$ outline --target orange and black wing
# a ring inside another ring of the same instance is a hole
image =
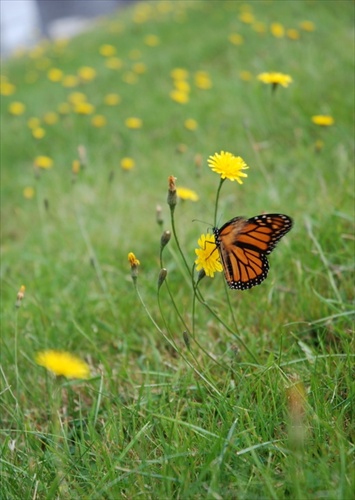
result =
[[[229,221],[220,228],[214,228],[215,239],[223,267],[226,280],[229,287],[233,289],[238,289],[242,290],[251,288],[261,283],[267,276],[269,265],[266,257],[275,247],[277,243],[292,227],[292,219],[286,215],[280,214],[264,214],[248,219],[237,217]]]

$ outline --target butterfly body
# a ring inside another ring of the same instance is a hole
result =
[[[267,276],[269,268],[269,264],[266,256],[274,249],[277,243],[292,227],[292,219],[286,215],[280,214],[264,214],[247,219],[240,217],[235,217],[223,225],[220,229],[213,228],[216,245],[218,249],[226,280],[229,287],[233,289],[245,290],[260,284]]]

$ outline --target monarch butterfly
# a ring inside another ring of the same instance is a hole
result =
[[[219,229],[215,227],[213,231],[227,283],[230,288],[242,290],[249,289],[259,284],[266,279],[269,268],[269,264],[266,257],[275,247],[277,243],[292,227],[292,219],[286,215],[280,214],[264,214],[247,219],[240,217],[236,217],[227,222]]]

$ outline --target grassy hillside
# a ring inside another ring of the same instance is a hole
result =
[[[44,41],[1,64],[2,307],[1,398],[2,494],[4,498],[197,498],[348,499],[352,498],[353,406],[354,208],[353,136],[354,132],[354,4],[349,1],[259,1],[164,1],[136,4],[98,22],[92,30],[70,40]],[[293,218],[294,226],[271,255],[269,276],[261,285],[245,291],[229,290],[221,273],[199,280],[194,265],[199,236],[212,233],[216,215],[218,228],[233,217],[282,212]],[[223,151],[242,157],[248,166],[243,183],[224,181],[215,205],[221,177],[208,166],[207,158]],[[66,362],[58,367],[57,376],[39,364],[38,353],[49,350],[66,351],[85,361],[84,378],[59,375]],[[176,186],[194,191],[198,201],[179,199],[173,214],[167,202],[169,176],[176,176]],[[292,77],[289,86],[265,84],[257,77],[264,72],[279,72]],[[138,280],[132,280],[128,252],[139,258]],[[172,238],[162,250],[162,232],[171,231]],[[158,288],[160,268],[167,268],[167,277]],[[161,223],[157,223],[157,206],[161,207]],[[320,114],[323,125],[313,121]]]

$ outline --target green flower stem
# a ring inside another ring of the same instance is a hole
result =
[[[217,225],[217,219],[218,205],[220,192],[223,184],[225,180],[226,179],[221,178],[220,181],[220,183],[217,190],[216,197],[215,205],[214,220],[214,227],[218,226]]]
[[[248,347],[242,339],[240,335],[238,334],[225,323],[214,311],[204,299],[201,293],[198,289],[198,282],[195,287],[195,292],[196,296],[200,303],[206,307],[207,309],[212,315],[228,332],[232,334],[248,353],[255,363],[259,366],[259,362],[255,355],[254,354]]]
[[[158,331],[163,337],[166,341],[182,358],[185,362],[204,382],[211,388],[213,392],[218,394],[218,396],[222,397],[222,395],[214,385],[200,372],[193,366],[183,353],[180,352],[174,341],[169,338],[161,329],[152,316],[146,306],[137,286],[136,282],[134,282],[135,289],[138,297],[147,315],[152,323]]]
[[[174,210],[171,208],[170,212],[171,216],[171,220],[172,230],[178,249],[181,256],[183,260],[185,266],[190,276],[191,271],[185,257],[180,245],[176,230],[174,216]]]

